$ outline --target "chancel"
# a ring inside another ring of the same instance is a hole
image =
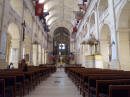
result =
[[[130,0],[0,0],[0,97],[130,97]]]

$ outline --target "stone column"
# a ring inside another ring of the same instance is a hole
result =
[[[42,53],[42,45],[41,48],[41,65],[42,63],[42,56],[43,58]]]
[[[46,50],[44,50],[44,64],[46,64]]]
[[[37,49],[37,53],[36,60],[37,58],[36,62],[36,66],[38,66],[38,62],[39,64],[38,59],[39,54],[38,49],[38,45],[39,45],[38,43],[36,47]]]
[[[30,56],[30,63],[32,66],[33,62],[33,38],[34,36],[33,37],[34,33],[33,35],[34,31],[33,27],[34,29],[33,25],[34,27],[33,22],[32,20],[32,26],[31,39],[31,43]]]
[[[46,50],[44,48],[44,65],[45,63],[45,56]]]
[[[119,49],[118,40],[119,42],[118,37],[118,31],[116,31],[116,18],[115,13],[114,2],[115,1],[111,0],[110,9],[109,11],[111,12],[110,17],[111,15],[111,25],[110,23],[111,29],[111,38],[112,52],[112,60],[110,64],[110,68],[113,69],[120,69],[119,55],[119,53],[118,49],[119,51],[118,47]]]
[[[88,45],[88,55],[91,55],[92,53],[92,49],[90,45]]]
[[[23,38],[23,25],[22,25],[24,22],[24,1],[22,0],[23,4],[22,19],[22,22],[20,28],[20,39],[19,52],[19,62],[20,62],[22,58],[23,60],[23,48],[24,50],[23,45],[24,45]]]
[[[97,7],[96,8],[96,15],[95,13],[96,17],[95,19],[96,23],[96,30],[97,32],[96,39],[100,41],[100,36],[99,25],[99,11]],[[100,42],[97,44],[97,52],[99,55],[101,51],[99,50],[101,50],[100,47]]]
[[[42,48],[42,64],[44,64],[44,48]]]
[[[0,1],[0,2],[2,6],[2,11],[1,9],[2,12],[1,17],[0,32],[0,68],[3,69],[1,68],[6,68],[7,67],[6,58],[6,45],[7,35],[6,35],[8,27],[7,28],[8,23],[6,22],[8,22],[8,18],[7,17],[9,13],[8,12],[8,5],[6,4],[8,4],[7,0],[4,0]]]

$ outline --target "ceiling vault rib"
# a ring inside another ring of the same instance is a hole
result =
[[[48,24],[51,31],[49,32],[54,33],[54,29],[55,29],[62,26],[63,27],[67,28],[69,31],[70,33],[71,31],[71,30],[73,27],[73,22],[75,19],[73,12],[75,10],[79,10],[77,3],[77,0],[44,0],[44,7],[49,13],[49,14],[46,18],[46,20],[47,26]]]

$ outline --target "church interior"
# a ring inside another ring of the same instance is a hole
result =
[[[130,97],[130,0],[0,0],[0,97]]]

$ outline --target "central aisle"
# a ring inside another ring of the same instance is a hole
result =
[[[41,83],[37,88],[28,95],[25,97],[82,97],[76,87],[69,78],[68,78],[63,69],[58,69],[56,73],[52,74],[49,78]]]

